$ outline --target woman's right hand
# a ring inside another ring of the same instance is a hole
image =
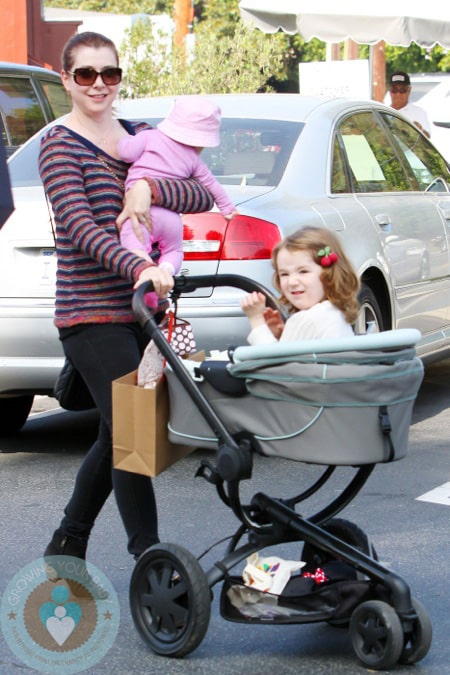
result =
[[[117,218],[116,222],[119,232],[125,220],[130,219],[135,233],[139,240],[143,243],[142,226],[151,231],[150,209],[151,205],[151,190],[149,185],[144,179],[140,179],[125,193],[124,200],[124,208]]]
[[[144,269],[140,274],[138,279],[134,285],[135,290],[146,281],[151,281],[153,284],[154,290],[158,297],[162,299],[167,297],[174,284],[174,278],[168,269],[164,267],[159,267],[154,265]]]

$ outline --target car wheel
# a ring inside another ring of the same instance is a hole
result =
[[[359,296],[360,310],[354,326],[355,334],[358,335],[362,335],[369,332],[374,333],[382,332],[385,328],[383,317],[379,304],[372,290],[367,285],[363,284],[360,291]]]
[[[183,547],[173,544],[156,544],[142,554],[135,566],[130,585],[130,605],[134,624],[142,637],[156,654],[173,657],[182,657],[193,651],[200,643],[205,635],[209,624],[211,595],[206,575],[195,557]]]
[[[0,427],[0,436],[5,436],[17,433],[23,426],[27,419],[33,403],[34,397],[33,395],[26,395],[22,396],[4,398],[0,398],[0,416],[2,421]]]

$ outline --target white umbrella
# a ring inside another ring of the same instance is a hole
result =
[[[242,20],[246,23],[250,23],[264,32],[272,33],[280,30],[293,34],[298,33],[307,41],[315,37],[329,43],[338,43],[349,38],[359,43],[373,45],[383,40],[392,45],[408,46],[413,41],[424,47],[431,47],[437,43],[450,50],[450,3],[439,0],[429,4],[423,2],[420,7],[412,0],[376,0],[372,3],[361,0],[294,0],[241,0],[239,7]]]

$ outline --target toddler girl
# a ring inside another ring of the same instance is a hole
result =
[[[241,300],[241,307],[249,319],[251,330],[248,339],[250,344],[274,343],[279,339],[288,341],[323,338],[339,338],[353,335],[352,325],[356,320],[359,309],[358,297],[359,281],[335,234],[325,228],[305,227],[287,237],[275,247],[272,253],[272,262],[274,269],[274,285],[281,294],[280,302],[287,308],[290,316],[284,325],[278,312],[266,307],[264,295],[258,292],[250,293]]]

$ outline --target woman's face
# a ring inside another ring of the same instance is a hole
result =
[[[120,83],[113,85],[106,85],[99,74],[92,85],[80,85],[76,83],[73,75],[66,71],[62,71],[62,80],[65,88],[72,98],[73,107],[88,116],[97,116],[110,111],[119,90]],[[106,46],[97,48],[82,46],[73,51],[73,63],[70,69],[72,73],[75,69],[89,67],[99,72],[106,68],[117,67],[116,57],[112,49]]]

